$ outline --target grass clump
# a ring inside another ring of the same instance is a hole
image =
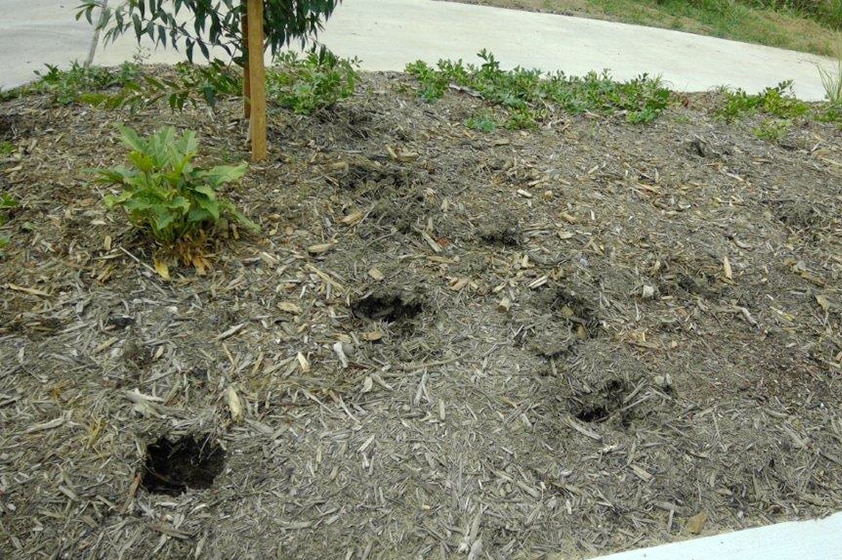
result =
[[[5,141],[0,142],[0,157],[7,157],[11,155],[15,152],[15,145],[11,142],[7,140],[3,140]]]
[[[834,72],[825,69],[820,66],[817,67],[823,87],[825,92],[825,96],[831,106],[837,109],[842,109],[842,55],[839,55],[836,61],[837,66]]]
[[[323,47],[317,51],[312,51],[302,58],[295,52],[289,51],[275,57],[275,66],[267,71],[267,98],[292,111],[297,114],[308,115],[333,105],[340,100],[352,96],[359,79],[356,69],[359,65],[358,59],[346,59],[338,57]]]
[[[479,66],[446,60],[439,61],[434,69],[422,60],[408,65],[405,70],[419,81],[418,95],[430,103],[441,98],[451,85],[469,90],[475,95],[504,110],[507,116],[503,124],[508,128],[518,129],[535,127],[557,108],[575,114],[590,112],[605,114],[623,113],[631,123],[648,123],[657,118],[668,106],[670,99],[669,90],[663,87],[659,80],[644,75],[627,82],[614,81],[607,72],[599,74],[593,72],[583,77],[566,76],[560,72],[545,76],[540,70],[517,67],[512,70],[502,70],[494,55],[483,49],[477,56],[484,62]]]
[[[147,139],[141,138],[135,131],[127,127],[121,127],[121,142],[130,150],[128,157],[130,166],[120,166],[108,169],[95,170],[99,184],[120,187],[120,192],[104,197],[107,208],[121,207],[127,212],[132,223],[150,234],[153,239],[166,247],[185,241],[195,241],[204,237],[210,228],[225,218],[254,230],[259,229],[231,203],[219,197],[218,192],[223,185],[240,179],[246,173],[247,163],[234,166],[221,166],[205,169],[194,166],[193,161],[197,155],[199,145],[195,132],[187,130],[180,137],[172,127],[162,128]]]

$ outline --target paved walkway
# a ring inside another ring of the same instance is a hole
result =
[[[322,41],[339,55],[362,58],[364,70],[402,70],[407,63],[420,59],[433,63],[442,58],[476,61],[475,55],[482,47],[492,51],[504,67],[521,66],[578,75],[594,70],[609,69],[616,78],[628,79],[645,72],[663,77],[673,90],[701,91],[725,84],[754,92],[788,79],[794,80],[796,94],[804,100],[822,100],[824,95],[816,64],[833,69],[833,61],[812,55],[665,30],[545,14],[532,13],[429,0],[343,0],[321,36]],[[86,21],[74,22],[77,0],[0,0],[0,87],[6,90],[34,78],[33,71],[44,68],[43,63],[65,64],[73,60],[85,60],[93,31]],[[137,50],[137,42],[127,35],[112,45],[100,46],[94,63],[111,66],[132,58]],[[149,62],[170,63],[182,60],[182,54],[172,51],[154,51]]]

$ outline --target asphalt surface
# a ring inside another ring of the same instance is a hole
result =
[[[788,79],[793,80],[797,96],[806,100],[821,100],[825,97],[816,65],[834,70],[833,60],[812,55],[666,30],[546,14],[533,13],[430,0],[345,0],[327,23],[319,39],[340,56],[361,58],[363,70],[403,70],[406,64],[420,59],[432,63],[444,58],[477,62],[476,53],[484,48],[492,52],[504,67],[520,66],[577,75],[607,69],[618,79],[629,79],[643,73],[661,76],[673,90],[701,91],[724,85],[741,88],[753,93]],[[0,88],[7,89],[35,79],[34,70],[44,69],[44,63],[66,66],[71,60],[85,61],[94,31],[87,21],[75,22],[77,0],[0,0]],[[99,46],[93,63],[113,66],[131,58],[139,51],[135,38],[126,36],[114,43]],[[174,50],[152,50],[150,45],[143,45],[151,63],[173,63],[185,58]],[[112,6],[121,0],[110,0]]]

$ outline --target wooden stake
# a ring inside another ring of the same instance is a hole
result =
[[[247,4],[247,29],[248,77],[247,81],[249,90],[248,105],[247,111],[250,115],[250,135],[252,150],[252,161],[259,161],[264,159],[268,156],[267,141],[267,132],[265,86],[264,45],[263,20],[263,0],[245,0]]]
[[[250,79],[248,58],[246,58],[243,68],[243,95],[244,103],[243,107],[245,119],[249,119],[251,114],[251,107],[250,103],[251,87]],[[243,51],[248,52],[248,17],[246,9],[244,6],[241,22]]]

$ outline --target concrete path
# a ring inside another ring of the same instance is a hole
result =
[[[788,79],[794,80],[796,94],[804,100],[823,100],[824,94],[816,65],[834,69],[832,60],[790,51],[658,29],[545,14],[540,14],[429,0],[344,0],[319,38],[338,55],[361,58],[365,70],[403,70],[407,63],[420,59],[433,63],[442,57],[477,62],[475,55],[482,47],[492,51],[505,67],[521,66],[578,75],[608,68],[616,78],[628,79],[644,72],[662,76],[674,90],[702,91],[724,84],[754,92]],[[92,32],[87,22],[74,22],[77,0],[0,0],[0,88],[7,89],[35,78],[32,71],[44,68],[43,63],[62,64],[86,58]],[[113,45],[100,46],[94,63],[111,66],[132,58],[138,47],[133,37],[125,36]],[[155,51],[149,62],[170,63],[184,59],[180,53],[172,51]]]
[[[842,512],[823,519],[786,523],[678,542],[655,547],[624,552],[598,558],[592,560],[796,560],[842,560]],[[550,560],[568,560],[562,556],[550,556]]]

